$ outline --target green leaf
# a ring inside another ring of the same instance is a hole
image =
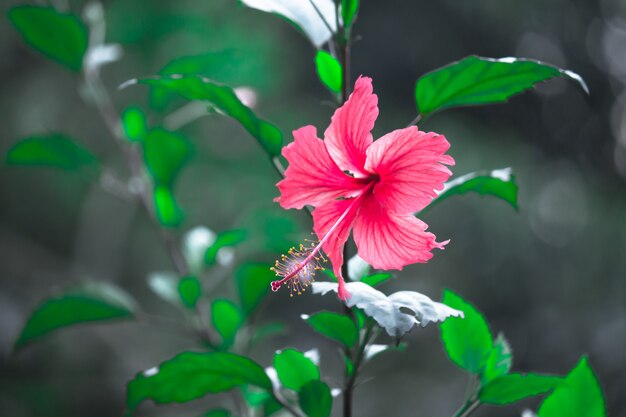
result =
[[[481,375],[481,381],[483,385],[501,376],[508,374],[512,365],[512,355],[511,348],[508,342],[501,333],[499,334],[495,340],[490,354],[488,358],[484,369]]]
[[[487,322],[479,311],[459,296],[449,290],[444,290],[443,303],[454,309],[463,311],[465,318],[451,317],[440,325],[442,342],[451,361],[463,369],[478,374],[482,372],[492,349],[492,337]]]
[[[546,393],[554,389],[560,384],[563,379],[557,376],[553,376],[533,374],[524,374],[514,373],[501,376],[491,381],[481,388],[478,397],[480,401],[484,403],[501,405],[515,402],[525,398]]]
[[[364,351],[364,360],[369,361],[381,354],[390,351],[397,351],[402,352],[406,350],[407,344],[405,343],[400,343],[397,345],[371,344],[367,345]]]
[[[246,6],[266,12],[278,15],[289,21],[309,38],[315,47],[319,48],[330,39],[332,35],[336,30],[336,8],[333,0],[310,0],[304,1],[282,0],[241,0]]]
[[[8,165],[42,166],[74,171],[84,168],[88,168],[97,166],[97,159],[93,154],[70,138],[60,134],[49,134],[51,135],[32,136],[22,140],[13,145],[9,150],[6,156],[6,161]]]
[[[579,75],[541,62],[527,59],[513,58],[494,59],[475,56],[470,56],[433,71],[421,77],[416,83],[415,96],[421,115],[425,117],[439,110],[460,106],[481,105],[506,102],[509,98],[532,88],[538,83],[557,77],[569,78],[579,83],[585,92],[588,92],[587,86]]]
[[[271,382],[260,365],[245,357],[231,353],[219,352],[184,352],[160,364],[159,366],[137,374],[135,378],[128,383],[127,390],[127,405],[130,410],[134,410],[140,403],[148,399],[153,400],[156,404],[181,403],[200,398],[210,393],[217,393],[227,391],[233,388],[249,384],[268,390],[272,389]]]
[[[247,263],[238,268],[235,274],[236,275],[237,287],[239,295],[240,303],[245,314],[250,315],[258,306],[261,301],[270,291],[270,283],[276,278],[268,265],[257,263]]]
[[[230,411],[225,409],[220,408],[218,409],[214,409],[207,412],[202,415],[202,417],[230,417],[231,415]]]
[[[322,83],[333,93],[339,93],[342,89],[343,84],[342,67],[339,61],[329,53],[324,50],[318,50],[315,59],[317,73]]]
[[[156,186],[154,192],[155,214],[160,224],[167,227],[176,227],[180,225],[184,219],[184,214],[176,202],[172,189],[166,186]]]
[[[33,48],[49,58],[77,72],[81,70],[84,56],[88,46],[88,33],[87,29],[77,16],[58,12],[52,8],[46,7],[25,5],[11,8],[8,13],[8,18],[26,42]]]
[[[25,325],[15,345],[17,350],[29,343],[36,341],[50,333],[66,327],[78,324],[127,319],[133,318],[136,307],[135,302],[124,292],[111,284],[103,283],[91,283],[82,285],[56,296],[47,299],[37,306]]]
[[[222,338],[222,347],[227,348],[233,345],[237,333],[244,321],[244,317],[240,308],[231,301],[226,299],[216,299],[211,306],[211,319],[214,327]]]
[[[191,309],[195,309],[196,305],[202,294],[202,286],[200,282],[197,277],[193,276],[188,276],[180,279],[178,283],[178,294],[183,305]]]
[[[215,264],[217,256],[219,250],[225,247],[230,247],[235,246],[239,244],[245,240],[247,236],[247,232],[244,230],[230,230],[219,233],[216,238],[214,243],[207,249],[204,256],[204,260],[206,265],[211,265]]]
[[[220,112],[237,120],[252,136],[256,138],[264,149],[272,156],[278,156],[282,148],[282,133],[277,127],[262,119],[258,118],[253,111],[242,103],[231,88],[227,86],[197,75],[184,75],[176,74],[174,75],[132,80],[124,84],[124,86],[140,83],[152,86],[165,88],[179,95],[188,100],[196,100],[208,102]]]
[[[302,386],[298,393],[299,403],[300,407],[307,417],[329,417],[332,406],[332,396],[329,387],[323,382],[316,380],[312,380]]]
[[[156,184],[171,187],[180,171],[193,155],[193,147],[190,141],[183,135],[160,128],[149,130],[143,142],[144,158],[146,165]]]
[[[263,325],[259,326],[255,326],[254,333],[250,340],[250,344],[254,345],[258,343],[262,340],[269,337],[284,334],[287,332],[287,326],[283,323],[277,322],[273,322]]]
[[[214,79],[222,79],[235,69],[233,63],[238,61],[232,50],[226,50],[196,55],[179,57],[173,60],[167,64],[159,71],[159,75],[163,75],[186,74],[184,75],[199,74],[204,75]],[[163,111],[176,94],[166,88],[158,87],[153,87],[150,92],[149,99],[151,107],[159,111]]]
[[[538,417],[606,417],[606,408],[601,388],[593,371],[589,365],[586,357],[583,357],[576,367],[569,373],[565,379],[554,391],[551,395],[546,398],[540,407],[538,413]]]
[[[129,107],[123,111],[121,123],[125,134],[128,139],[133,142],[141,142],[148,131],[145,113],[138,107]]]
[[[345,28],[350,28],[357,14],[358,9],[359,5],[359,0],[341,0],[341,13],[343,22]]]
[[[304,314],[302,317],[314,330],[323,335],[342,344],[348,348],[352,348],[358,339],[358,331],[353,321],[348,317],[341,314],[330,312],[320,312],[309,316]]]
[[[514,209],[518,210],[518,187],[513,174],[511,168],[505,168],[491,171],[480,171],[471,173],[455,179],[444,184],[444,189],[431,203],[427,208],[429,209],[434,205],[454,195],[461,195],[470,192],[474,192],[483,195],[490,195],[502,199],[511,205]]]
[[[375,287],[385,282],[393,277],[393,274],[389,273],[376,273],[371,275],[363,277],[360,281],[364,283],[373,287]]]
[[[295,349],[291,348],[282,351],[278,351],[274,356],[273,365],[277,373],[279,379],[284,387],[298,391],[308,382],[314,380],[319,380],[320,376],[319,368],[308,358],[301,352]]]

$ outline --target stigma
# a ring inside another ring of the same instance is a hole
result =
[[[328,261],[321,251],[322,243],[310,242],[309,246],[301,244],[297,247],[290,248],[287,254],[283,254],[280,259],[276,261],[274,266],[270,269],[275,272],[276,276],[282,278],[271,283],[271,288],[275,293],[284,284],[290,289],[290,296],[297,295],[301,295],[315,280],[316,272],[325,270],[323,265]]]

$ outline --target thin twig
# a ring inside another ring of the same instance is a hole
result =
[[[467,401],[454,415],[454,417],[467,417],[471,415],[480,405],[480,403],[477,399],[472,401]]]
[[[334,31],[317,6],[314,1],[315,0],[309,0],[309,2],[313,8],[324,24],[331,33],[332,34],[334,34]]]

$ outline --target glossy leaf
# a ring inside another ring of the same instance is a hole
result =
[[[518,186],[511,168],[506,168],[490,171],[480,171],[468,174],[450,181],[444,184],[444,188],[436,198],[430,204],[427,209],[440,202],[454,195],[462,195],[470,192],[474,192],[483,195],[493,196],[501,199],[511,205],[514,209],[518,210]]]
[[[192,309],[196,307],[197,303],[200,298],[202,294],[202,286],[200,282],[197,277],[193,276],[188,276],[180,279],[177,287],[179,296],[182,303],[185,307]]]
[[[319,50],[316,55],[315,60],[317,73],[322,83],[333,93],[339,93],[342,89],[343,84],[342,67],[340,62],[328,52],[324,50]]]
[[[269,265],[257,263],[248,263],[239,267],[235,274],[236,275],[237,287],[239,295],[240,303],[245,314],[249,315],[257,308],[261,301],[270,291],[270,283],[276,278]]]
[[[450,290],[446,290],[443,297],[443,301],[447,306],[464,312],[464,319],[456,318],[450,318],[440,325],[441,336],[445,349],[451,361],[463,369],[478,374],[482,372],[491,353],[492,345],[492,336],[485,318],[472,305]]]
[[[138,374],[127,386],[127,405],[130,410],[134,409],[142,402],[149,399],[158,404],[175,403],[181,403],[200,398],[210,393],[217,393],[227,391],[233,388],[249,384],[268,390],[272,390],[272,384],[262,367],[250,359],[236,354],[221,352],[184,352],[162,363],[157,367],[152,368]]]
[[[154,190],[154,194],[155,214],[159,223],[166,227],[176,227],[180,225],[184,219],[184,214],[178,205],[174,196],[172,189],[166,186],[156,186]]]
[[[335,5],[332,0],[241,0],[246,6],[266,12],[279,15],[288,20],[303,32],[311,41],[315,47],[319,48],[330,39],[332,35],[336,30],[336,18]]]
[[[299,391],[298,396],[300,407],[307,417],[329,417],[332,406],[332,396],[328,385],[323,382],[316,380],[312,380],[303,385]]]
[[[76,72],[81,70],[84,56],[88,46],[88,30],[76,15],[61,13],[50,7],[23,5],[11,8],[8,13],[8,18],[26,42],[33,48],[49,58]]]
[[[341,314],[330,312],[320,312],[309,316],[304,314],[302,317],[315,331],[329,338],[342,344],[348,348],[352,348],[358,339],[358,331],[353,321],[348,317]]]
[[[414,291],[400,291],[387,296],[383,293],[362,282],[350,282],[345,285],[351,296],[346,302],[347,307],[358,307],[368,316],[374,319],[379,325],[385,329],[390,336],[398,338],[410,331],[416,325],[425,326],[432,322],[441,322],[452,316],[458,317],[464,315],[461,311],[451,308],[444,304],[432,301],[429,297]],[[325,295],[329,292],[337,292],[338,284],[330,282],[314,282],[312,285],[313,293]]]
[[[211,306],[211,318],[213,326],[222,338],[222,347],[226,348],[232,346],[238,331],[244,322],[244,317],[240,308],[231,301],[226,299],[216,299]]]
[[[535,374],[525,374],[513,373],[496,378],[481,388],[478,397],[480,401],[484,403],[501,405],[511,403],[533,396],[544,394],[556,388],[563,380],[561,377]]]
[[[160,128],[150,130],[143,141],[144,157],[146,165],[156,184],[171,187],[180,171],[185,164],[191,157],[193,153],[193,147],[190,141],[183,135]]]
[[[15,345],[16,349],[20,349],[27,344],[36,341],[53,332],[63,328],[79,324],[129,319],[133,318],[136,307],[135,302],[125,292],[111,284],[102,283],[85,284],[45,300],[36,307],[23,328]]]
[[[179,74],[190,75],[194,74],[207,76],[213,79],[224,80],[227,75],[235,69],[235,63],[239,62],[232,50],[226,50],[196,55],[184,56],[175,59],[168,63],[159,71],[159,75],[170,75]],[[175,95],[170,89],[156,86],[151,88],[149,98],[151,108],[158,110],[164,110]]]
[[[377,273],[363,277],[360,281],[364,283],[373,287],[375,287],[385,282],[393,277],[393,274],[389,273],[384,273],[380,272],[382,273]]]
[[[320,374],[318,366],[301,352],[295,349],[290,348],[276,353],[274,357],[273,364],[275,370],[282,385],[287,388],[298,391],[308,382],[314,380],[319,380]]]
[[[433,71],[423,76],[416,82],[415,97],[421,115],[425,117],[437,111],[449,108],[461,106],[480,105],[506,102],[509,98],[532,88],[538,83],[557,77],[569,78],[575,81],[588,93],[587,86],[579,75],[538,61],[519,58],[508,58],[496,59],[473,56],[469,56],[463,59]]]
[[[252,136],[256,138],[264,149],[272,156],[279,156],[282,146],[282,133],[277,127],[266,121],[257,117],[253,111],[239,100],[232,88],[200,76],[194,75],[175,75],[132,80],[124,84],[124,86],[140,83],[152,86],[165,88],[179,95],[188,100],[195,100],[204,101],[212,105],[220,112],[237,120]]]
[[[562,383],[558,385],[552,394],[546,398],[540,407],[538,413],[538,417],[606,417],[606,407],[601,388],[595,375],[588,362],[585,356],[567,376]]]
[[[341,14],[344,25],[347,28],[351,27],[353,22],[356,17],[359,5],[359,0],[341,0]]]
[[[11,165],[39,166],[56,168],[73,171],[85,168],[93,167],[97,165],[97,159],[93,154],[70,138],[60,134],[49,134],[51,135],[32,136],[22,140],[13,145],[9,150],[6,156],[6,164]]]
[[[512,355],[511,348],[508,342],[501,333],[499,334],[495,340],[490,354],[486,362],[485,367],[481,375],[481,381],[483,385],[501,376],[508,374],[512,365]]]
[[[206,251],[204,257],[204,261],[206,265],[212,265],[216,262],[218,253],[222,248],[236,246],[245,240],[247,236],[247,232],[244,230],[230,230],[219,233],[211,246]]]
[[[145,113],[139,107],[130,107],[125,109],[122,115],[121,121],[124,132],[129,141],[138,142],[142,141],[148,130]]]

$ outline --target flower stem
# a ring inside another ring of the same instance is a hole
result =
[[[467,417],[471,415],[480,405],[480,403],[478,400],[474,399],[475,400],[469,400],[460,408],[457,411],[454,415],[454,417]]]
[[[419,114],[406,126],[409,127],[415,125],[417,125],[423,118],[422,114],[421,114],[417,113]]]

